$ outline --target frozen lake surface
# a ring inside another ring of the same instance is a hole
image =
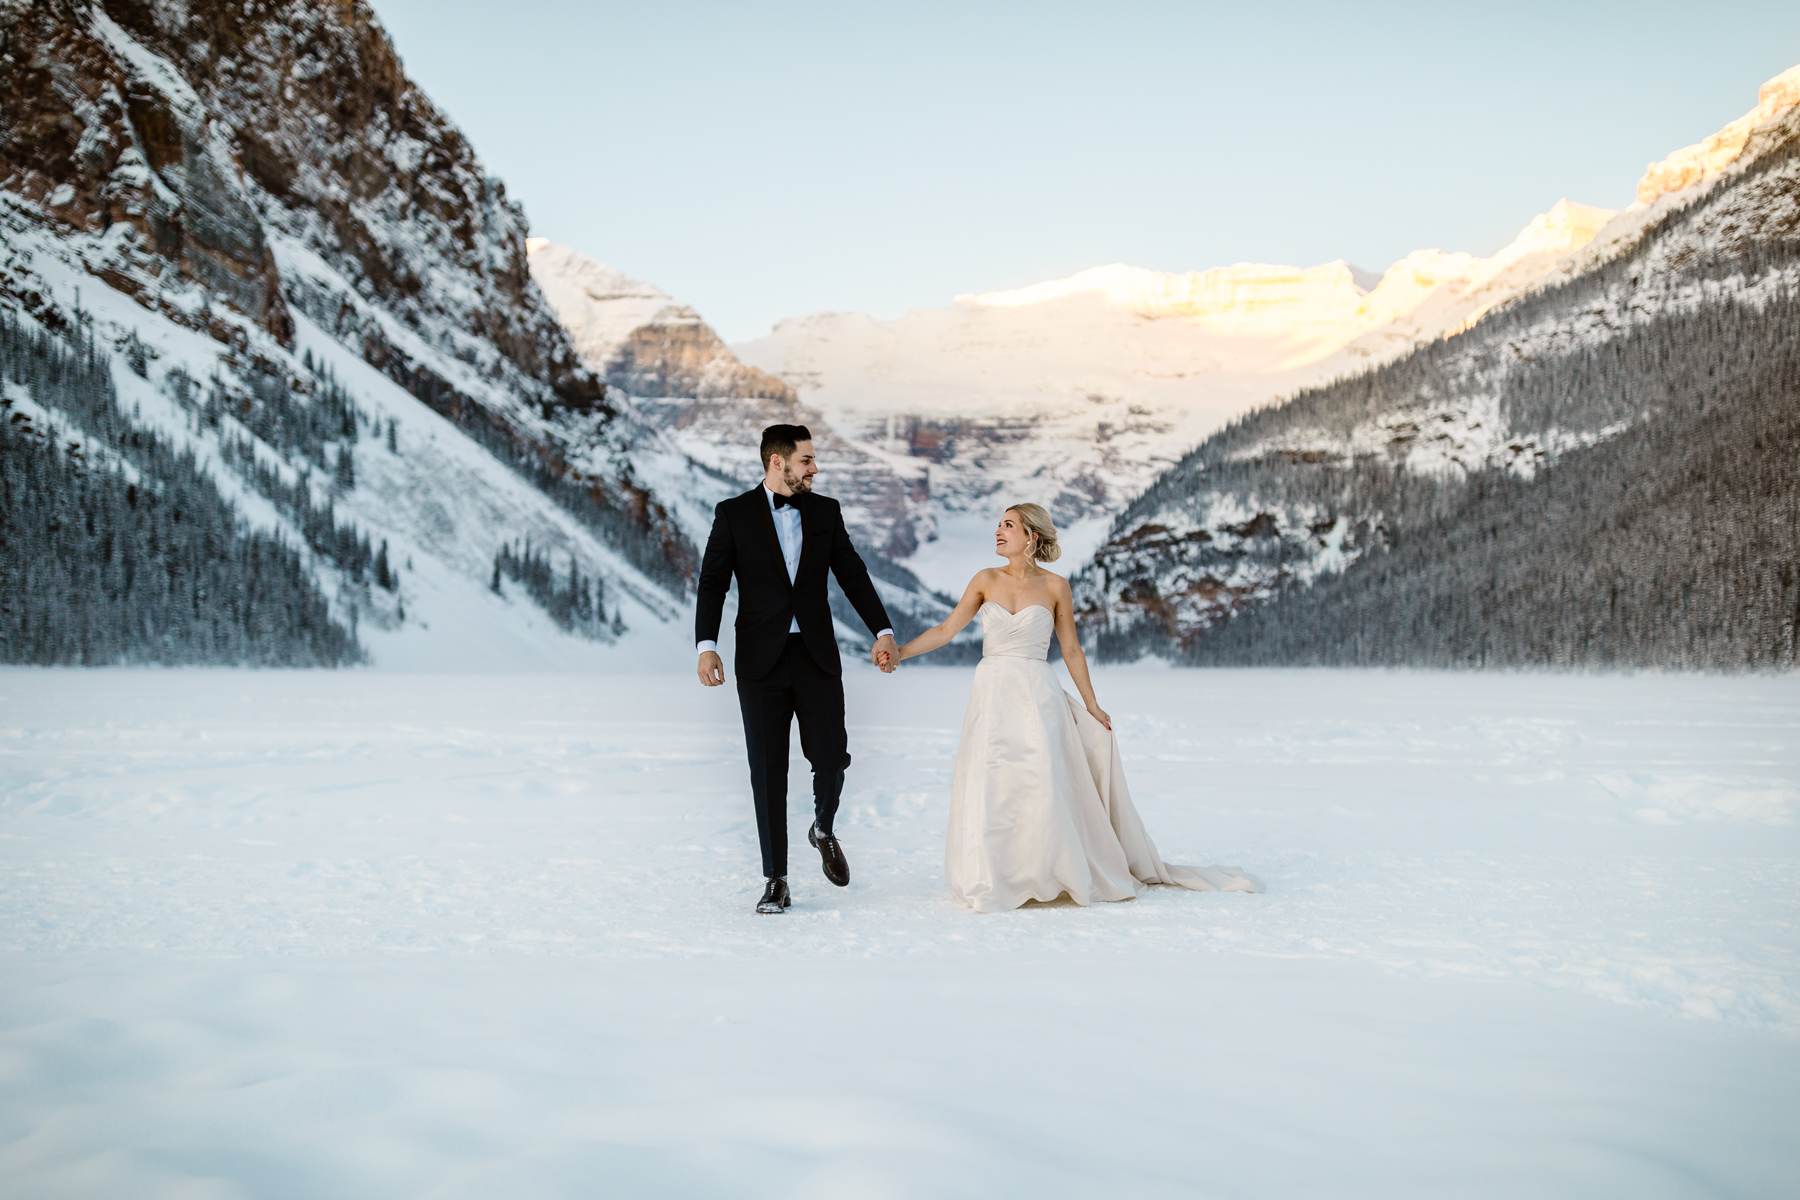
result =
[[[753,916],[760,880],[734,692],[700,689],[689,674],[524,676],[200,671],[0,671],[0,1180],[17,1196],[1008,1196],[1012,1195],[1761,1196],[1793,1193],[1800,1170],[1800,678],[1099,669],[1095,684],[1118,729],[1134,798],[1165,859],[1242,865],[1268,889],[1255,896],[1154,889],[1125,904],[972,915],[944,894],[941,861],[952,755],[969,671],[910,666],[891,678],[857,668],[848,680],[852,765],[839,827],[854,873],[848,890],[828,886],[804,842],[808,781],[796,747],[791,913]]]

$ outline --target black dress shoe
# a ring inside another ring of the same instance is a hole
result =
[[[839,840],[833,836],[821,833],[815,820],[809,831],[808,838],[810,844],[819,850],[824,875],[833,884],[842,887],[849,883],[849,869]]]
[[[785,878],[770,878],[767,882],[761,898],[757,904],[755,911],[760,914],[780,914],[791,905],[791,896]]]

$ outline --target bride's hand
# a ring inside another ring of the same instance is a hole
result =
[[[1112,723],[1109,715],[1096,704],[1086,705],[1086,711],[1108,730],[1112,731]]]

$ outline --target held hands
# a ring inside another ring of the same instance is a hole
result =
[[[897,667],[900,660],[897,646],[893,637],[889,635],[877,639],[871,650],[871,661],[885,673],[892,673]]]
[[[697,665],[697,675],[701,684],[709,687],[724,684],[724,672],[721,656],[715,651],[706,651],[700,654]]]

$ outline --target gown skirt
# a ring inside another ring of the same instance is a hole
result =
[[[1161,859],[1131,800],[1115,736],[1061,686],[1046,655],[1055,624],[1047,607],[1033,603],[1015,613],[990,600],[981,608],[984,656],[976,666],[955,759],[945,861],[946,879],[955,898],[982,913],[1014,909],[1029,901],[1053,901],[1065,895],[1078,904],[1132,899],[1140,885],[1173,885],[1199,891],[1258,892],[1258,883],[1238,867],[1170,865]]]

